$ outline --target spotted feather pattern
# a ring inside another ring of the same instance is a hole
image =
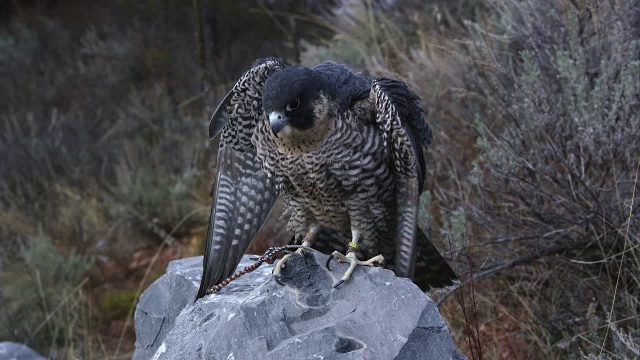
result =
[[[393,155],[394,166],[400,175],[410,177],[416,174],[416,156],[410,135],[407,133],[397,106],[390,97],[390,95],[382,85],[380,79],[375,79],[372,85],[372,92],[377,110],[376,122],[382,132],[385,149],[388,145]]]
[[[220,146],[230,146],[236,150],[243,151],[254,151],[254,147],[251,141],[257,120],[263,117],[262,102],[262,89],[268,76],[285,66],[281,61],[276,59],[272,60],[268,60],[257,66],[252,67],[243,74],[231,91],[232,95],[227,106],[228,120],[222,130]]]
[[[208,289],[230,276],[238,265],[244,252],[261,227],[272,208],[278,195],[272,183],[264,173],[251,140],[258,119],[262,118],[261,90],[267,77],[285,65],[277,59],[267,59],[258,63],[244,73],[212,117],[210,128],[210,136],[214,136],[221,127],[222,132],[218,157],[217,179],[215,184],[214,199],[209,221],[203,263],[203,274],[197,299],[206,295]]]
[[[426,169],[422,149],[430,143],[432,135],[419,106],[419,98],[409,90],[403,82],[386,78],[377,78],[372,83],[371,95],[377,113],[375,119],[384,139],[384,145],[392,154],[395,177],[395,189],[396,201],[394,205],[395,235],[395,273],[400,276],[411,277],[424,290],[434,287],[450,286],[457,276],[417,225],[419,195],[425,178]]]

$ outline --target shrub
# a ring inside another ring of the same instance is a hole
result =
[[[470,305],[489,320],[478,332],[486,337],[479,345],[492,348],[496,357],[507,353],[576,354],[578,349],[595,354],[626,354],[633,357],[633,351],[612,328],[637,329],[640,268],[638,245],[640,229],[637,174],[640,164],[640,57],[640,4],[631,0],[608,2],[590,1],[494,0],[480,2],[464,1],[442,5],[418,3],[388,9],[371,4],[328,20],[341,32],[335,38],[354,42],[371,74],[400,77],[420,95],[436,140],[428,154],[431,172],[423,205],[432,213],[422,223],[431,225],[435,244],[454,247],[451,253],[460,273],[473,271],[477,280],[491,278],[474,284],[480,302]],[[517,345],[516,334],[524,334],[526,346]],[[328,46],[328,54],[341,48]],[[464,342],[466,335],[457,335]]]
[[[17,261],[12,262],[2,275],[2,327],[0,331],[0,338],[18,342],[23,342],[45,354],[55,354],[59,348],[63,351],[62,357],[70,358],[86,355],[86,351],[93,350],[86,346],[91,343],[88,335],[92,322],[88,300],[83,287],[87,281],[85,274],[93,264],[93,259],[89,256],[78,254],[74,249],[65,255],[57,249],[48,237],[41,233],[36,237],[27,239],[21,246]]]
[[[557,301],[551,309],[543,303],[534,305],[534,312],[552,335],[551,346],[569,338],[573,346],[601,353],[600,349],[576,336],[581,326],[567,327],[558,319],[584,313],[595,302],[602,318],[633,328],[639,327],[638,307],[640,264],[635,246],[639,242],[640,224],[637,197],[640,150],[640,50],[638,18],[640,9],[634,1],[572,3],[568,1],[550,2],[531,0],[525,2],[495,1],[494,26],[470,24],[471,38],[464,42],[465,55],[464,90],[470,111],[465,112],[473,121],[478,134],[477,145],[481,152],[474,162],[475,167],[466,180],[467,191],[455,200],[467,202],[466,213],[486,246],[477,254],[495,257],[509,247],[508,262],[542,262],[559,272],[558,279],[575,285],[566,287],[553,282],[544,282],[535,287],[535,291],[551,294],[545,287],[558,286]],[[608,322],[596,332],[603,339],[596,344],[616,353],[624,352],[612,342],[605,342],[609,328]]]

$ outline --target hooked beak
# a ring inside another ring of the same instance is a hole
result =
[[[269,118],[270,126],[275,136],[276,135],[277,136],[280,131],[287,126],[288,126],[288,119],[284,114],[280,112],[274,111],[269,114]]]

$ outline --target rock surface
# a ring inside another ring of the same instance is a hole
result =
[[[409,280],[396,277],[391,271],[380,268],[357,268],[350,280],[335,290],[333,286],[346,270],[347,265],[332,262],[332,271],[325,269],[326,255],[310,254],[290,258],[280,280],[287,286],[276,284],[271,275],[273,265],[262,265],[259,269],[236,280],[216,294],[205,297],[192,305],[200,281],[202,257],[190,258],[171,262],[165,275],[152,284],[142,295],[135,314],[136,348],[133,359],[236,359],[465,359],[457,351],[446,325],[432,300]],[[253,263],[246,255],[240,264],[239,270]]]
[[[26,346],[22,344],[11,342],[0,342],[0,359],[7,360],[46,360],[43,356]]]

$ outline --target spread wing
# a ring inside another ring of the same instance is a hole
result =
[[[196,300],[206,295],[207,290],[230,276],[238,265],[244,252],[259,230],[273,207],[278,195],[273,185],[262,170],[256,156],[256,150],[251,140],[257,120],[263,115],[262,106],[262,89],[266,78],[285,66],[281,59],[270,58],[259,60],[243,74],[215,111],[211,119],[209,129],[209,137],[212,138],[221,132],[220,146],[217,159],[218,166],[212,208],[209,220],[203,264],[203,275]]]
[[[423,152],[423,148],[430,144],[432,137],[431,131],[424,119],[422,111],[419,106],[419,98],[407,88],[403,82],[386,78],[379,78],[372,81],[371,96],[376,112],[375,120],[382,131],[385,149],[391,152],[396,179],[396,232],[395,271],[398,276],[409,277],[425,282],[417,284],[424,289],[449,285],[457,276],[422,232],[417,227],[417,220],[419,196],[426,176],[426,170]]]

